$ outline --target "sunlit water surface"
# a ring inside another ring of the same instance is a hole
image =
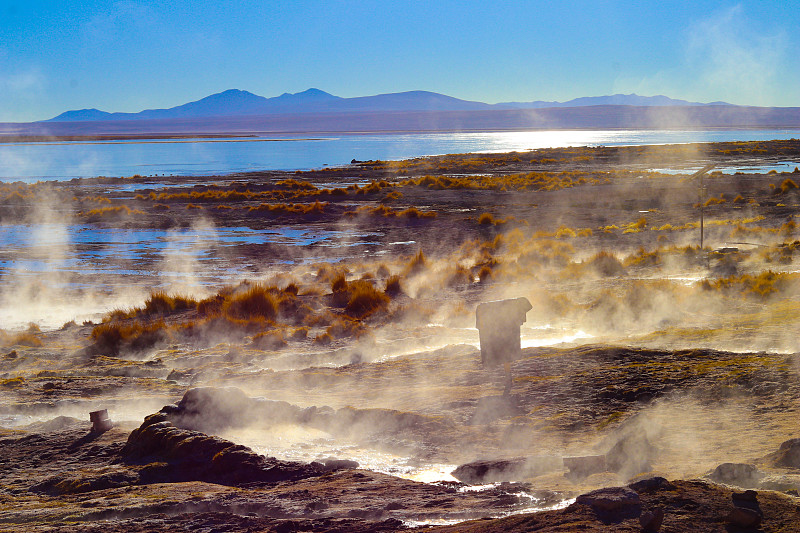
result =
[[[394,160],[425,156],[457,153],[504,152],[568,146],[604,146],[785,139],[800,137],[800,129],[767,130],[559,130],[503,132],[468,132],[334,135],[314,136],[278,136],[249,138],[177,140],[23,143],[0,143],[0,181],[64,180],[79,177],[144,175],[149,176],[171,175],[190,176],[219,175],[262,170],[289,170],[318,168],[348,164],[352,160]]]

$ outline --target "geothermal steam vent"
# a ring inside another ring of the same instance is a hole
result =
[[[526,297],[487,302],[478,305],[476,311],[476,326],[479,331],[482,365],[490,367],[509,363],[521,357],[520,327],[526,320],[526,313],[533,307]]]

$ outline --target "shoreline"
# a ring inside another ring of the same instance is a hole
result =
[[[608,127],[604,128],[574,127],[535,128],[530,127],[494,128],[422,129],[374,130],[352,131],[324,130],[290,130],[278,132],[266,131],[207,133],[135,133],[71,135],[30,134],[0,133],[0,144],[81,142],[118,141],[144,142],[149,141],[190,141],[196,139],[200,142],[215,140],[234,139],[244,141],[279,141],[318,140],[311,137],[285,139],[279,138],[259,138],[263,136],[285,136],[312,135],[339,136],[394,135],[480,133],[566,132],[580,131],[585,132],[601,131],[672,132],[762,131],[788,131],[800,133],[800,126],[770,126],[711,126],[662,128],[640,127]]]

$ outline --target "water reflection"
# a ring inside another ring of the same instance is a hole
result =
[[[65,142],[26,144],[0,143],[0,181],[64,180],[78,177],[147,175],[211,176],[261,170],[287,170],[320,168],[326,165],[345,165],[353,159],[364,160],[378,159],[393,160],[434,155],[471,152],[504,152],[568,146],[633,145],[783,139],[800,137],[799,129],[774,130],[553,130],[498,132],[468,132],[346,135],[311,138],[296,136],[255,137],[246,139],[184,140],[129,142]]]

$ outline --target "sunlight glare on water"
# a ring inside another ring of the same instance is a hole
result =
[[[222,436],[233,441],[250,447],[259,454],[275,457],[279,459],[306,462],[317,461],[327,458],[353,460],[358,462],[360,468],[420,482],[457,481],[451,474],[457,465],[436,463],[425,463],[414,459],[372,449],[341,439],[334,439],[332,435],[322,430],[294,425],[273,426],[269,431],[259,430],[244,430]]]

